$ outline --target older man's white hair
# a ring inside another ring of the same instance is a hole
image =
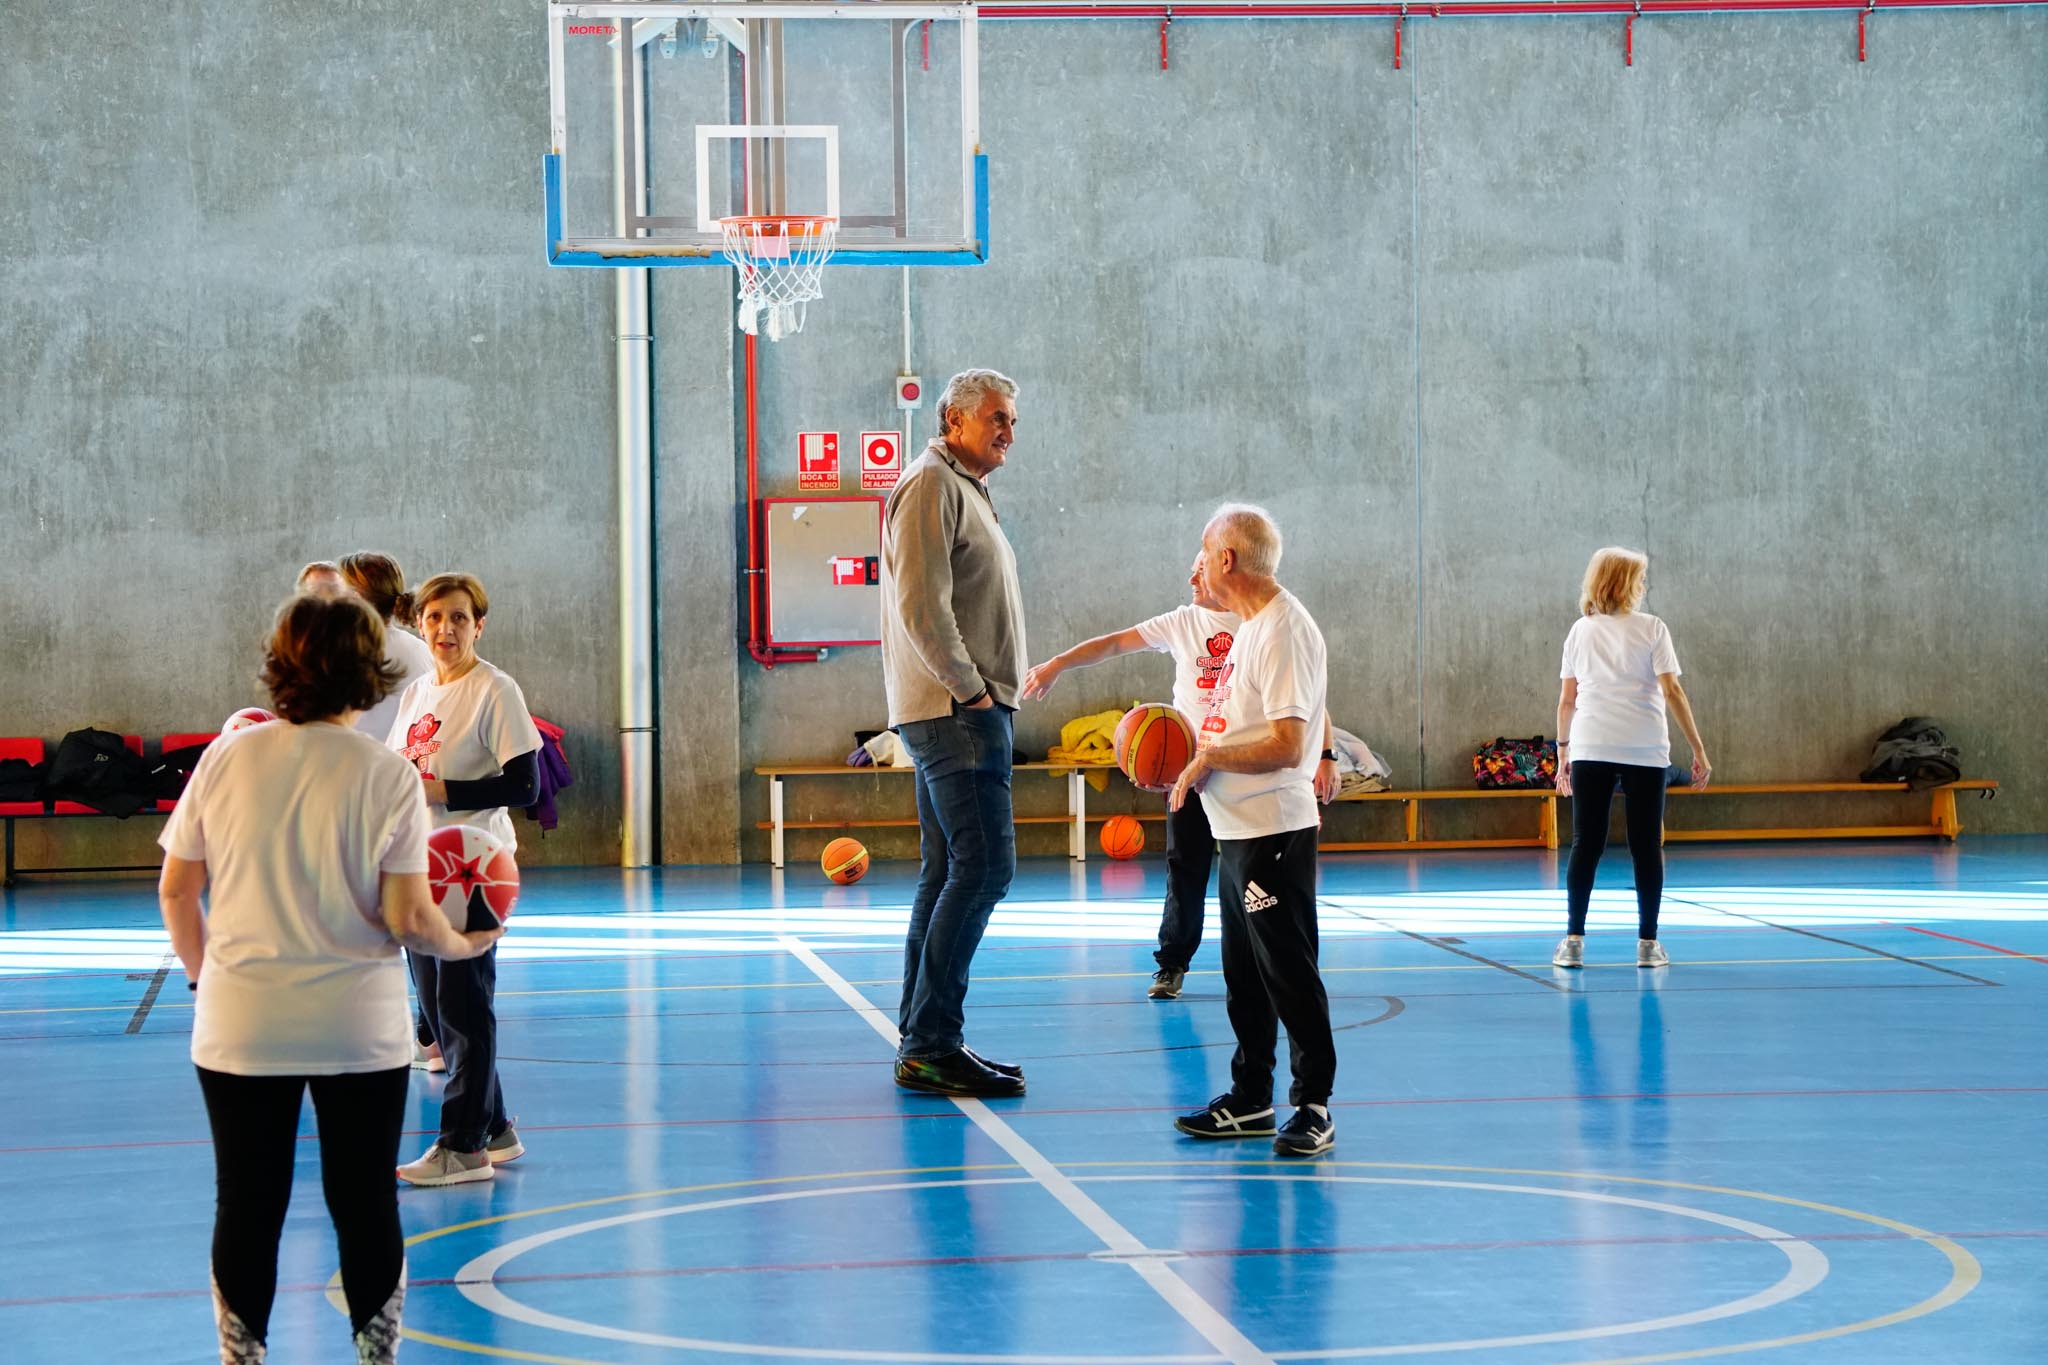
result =
[[[1258,505],[1231,503],[1219,507],[1209,520],[1209,526],[1223,545],[1236,551],[1240,568],[1249,574],[1268,578],[1276,576],[1283,549],[1281,532],[1270,514]]]
[[[936,412],[942,432],[945,428],[947,413],[956,411],[964,418],[978,414],[990,395],[997,394],[1015,400],[1019,391],[1016,382],[1000,372],[990,369],[968,369],[954,375],[947,383],[936,405]]]

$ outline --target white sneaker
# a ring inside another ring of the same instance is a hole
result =
[[[398,1167],[396,1173],[399,1179],[416,1186],[439,1186],[489,1180],[494,1177],[494,1167],[485,1152],[463,1153],[447,1149],[437,1142],[418,1160]]]
[[[1562,968],[1582,968],[1584,964],[1584,936],[1568,935],[1561,939],[1553,955],[1552,965]]]
[[[1638,939],[1637,965],[1642,968],[1653,968],[1669,966],[1671,960],[1659,941],[1654,939]]]
[[[412,1064],[413,1069],[423,1070],[432,1073],[440,1073],[446,1071],[446,1063],[438,1044],[423,1047],[416,1042]]]

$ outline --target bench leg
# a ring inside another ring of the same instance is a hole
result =
[[[5,854],[4,877],[4,887],[11,888],[16,885],[15,866],[15,820],[12,816],[4,818],[5,832]]]
[[[771,825],[771,864],[776,869],[782,869],[785,864],[785,827],[783,782],[779,777],[769,776],[769,809]]]
[[[1404,830],[1406,842],[1414,843],[1419,839],[1419,818],[1420,802],[1406,799],[1403,803],[1404,811]]]
[[[1069,813],[1071,817],[1069,837],[1069,858],[1078,862],[1086,862],[1086,778],[1077,770],[1067,775]]]
[[[1557,817],[1557,798],[1553,796],[1542,799],[1539,820],[1539,832],[1545,848],[1554,852],[1559,848]]]
[[[1953,789],[1939,788],[1932,793],[1932,823],[1939,829],[1941,838],[1954,842],[1961,830]]]

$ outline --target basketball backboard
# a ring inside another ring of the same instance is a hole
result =
[[[727,264],[725,218],[800,215],[831,219],[837,236],[833,265],[979,265],[988,254],[987,167],[979,143],[976,12],[974,5],[816,0],[689,4],[644,0],[557,2],[548,4],[551,145],[543,163],[548,261],[557,266],[717,266]]]

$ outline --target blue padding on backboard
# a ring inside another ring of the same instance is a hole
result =
[[[596,252],[562,250],[563,216],[560,154],[548,152],[543,159],[545,253],[550,267],[622,268],[658,268],[727,266],[724,256],[715,253],[684,256],[643,255],[611,256]],[[980,249],[941,253],[892,251],[884,248],[843,247],[832,257],[832,263],[850,266],[964,266],[985,264],[990,253],[988,157],[978,152],[974,159],[976,234]]]

